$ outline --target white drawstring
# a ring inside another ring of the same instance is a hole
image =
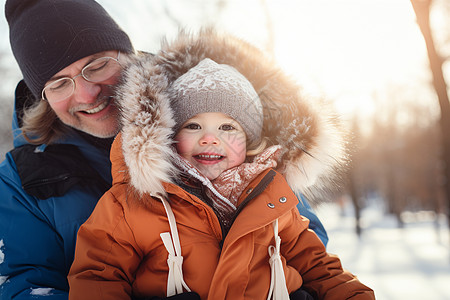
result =
[[[166,211],[168,217],[171,233],[167,232],[161,233],[160,236],[168,253],[168,257],[167,261],[169,269],[168,279],[167,286],[167,297],[182,293],[183,292],[183,288],[189,292],[191,291],[185,282],[183,276],[182,268],[183,258],[181,255],[181,247],[175,218],[172,210],[170,205],[164,197],[160,197]]]
[[[168,217],[171,233],[167,232],[161,233],[160,236],[168,253],[169,253],[167,261],[169,268],[167,287],[167,297],[182,293],[184,289],[189,292],[191,291],[185,282],[183,276],[182,268],[183,258],[181,255],[181,248],[175,217],[168,201],[162,197],[160,197],[166,211]],[[280,254],[281,239],[278,234],[278,218],[273,223],[274,230],[275,246],[271,245],[268,248],[270,258],[269,261],[271,269],[271,281],[267,300],[289,300],[289,295],[286,284],[283,267]]]
[[[289,300],[289,294],[286,286],[286,282],[281,259],[280,252],[281,239],[278,234],[278,218],[273,222],[275,242],[275,246],[271,245],[268,248],[269,255],[270,257],[269,261],[271,269],[271,281],[268,295],[267,300]]]

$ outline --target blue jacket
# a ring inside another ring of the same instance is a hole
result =
[[[22,111],[28,90],[24,83],[20,82],[16,90],[16,102],[13,123],[14,148],[0,165],[0,299],[32,299],[42,293],[53,299],[67,299],[69,286],[66,278],[74,256],[76,235],[79,227],[90,215],[98,200],[111,185],[111,167],[108,150],[89,143],[75,130],[57,144],[34,146],[26,143],[18,130],[19,126],[18,114]],[[311,219],[310,228],[314,230],[326,245],[327,239],[325,230],[306,200],[303,197],[298,206],[300,213]]]
[[[76,235],[79,227],[90,215],[97,201],[110,186],[111,182],[109,150],[91,145],[75,131],[57,144],[49,146],[43,145],[38,147],[27,144],[17,130],[19,121],[15,112],[13,123],[14,137],[14,148],[0,165],[0,299],[29,299],[38,294],[51,294],[54,299],[68,299],[68,285],[66,277],[73,260]],[[16,113],[21,110],[26,94],[26,86],[21,82],[16,89]]]
[[[299,203],[297,204],[297,208],[302,216],[307,217],[310,221],[309,228],[315,232],[321,240],[322,242],[325,246],[326,248],[328,241],[328,236],[326,231],[323,225],[311,206],[310,205],[307,200],[302,194],[296,193],[298,200],[299,198]]]

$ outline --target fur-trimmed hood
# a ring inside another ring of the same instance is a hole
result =
[[[183,32],[171,43],[164,42],[160,51],[155,55],[140,55],[126,70],[117,90],[117,100],[120,110],[122,151],[131,186],[139,193],[164,194],[162,182],[170,182],[175,170],[171,162],[173,114],[165,91],[176,79],[205,58],[209,58],[220,64],[228,64],[235,68],[249,80],[260,97],[263,106],[264,116],[263,135],[269,138],[271,144],[280,144],[283,148],[282,162],[278,165],[292,189],[306,193],[327,188],[329,183],[334,181],[338,170],[344,165],[347,159],[344,134],[336,117],[327,103],[304,96],[298,84],[280,69],[275,62],[266,56],[259,50],[246,42],[232,36],[219,34],[212,30],[205,30],[194,35]]]

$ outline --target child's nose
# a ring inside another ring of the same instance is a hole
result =
[[[203,145],[211,145],[209,144],[216,145],[220,143],[220,142],[219,138],[214,134],[210,133],[205,133],[200,140],[200,144]]]

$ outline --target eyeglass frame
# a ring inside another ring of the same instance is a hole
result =
[[[119,60],[121,51],[118,51],[118,53],[117,58],[116,58],[109,56],[105,56],[97,58],[92,61],[83,67],[80,73],[73,77],[63,77],[56,80],[55,80],[49,84],[44,87],[41,93],[41,99],[46,101],[50,103],[56,103],[61,102],[67,99],[74,94],[74,93],[76,89],[76,84],[75,79],[81,76],[82,78],[88,82],[95,83],[97,83],[108,79],[112,77],[113,76],[100,80],[102,81],[92,81],[86,78],[83,72],[88,68],[98,61],[106,58],[111,59],[117,63],[122,67],[122,65]],[[73,88],[71,93],[66,97],[62,99],[55,101],[49,101],[45,96],[45,92],[46,88],[52,85],[57,82],[64,80],[68,80],[67,79],[73,82],[72,83]]]

